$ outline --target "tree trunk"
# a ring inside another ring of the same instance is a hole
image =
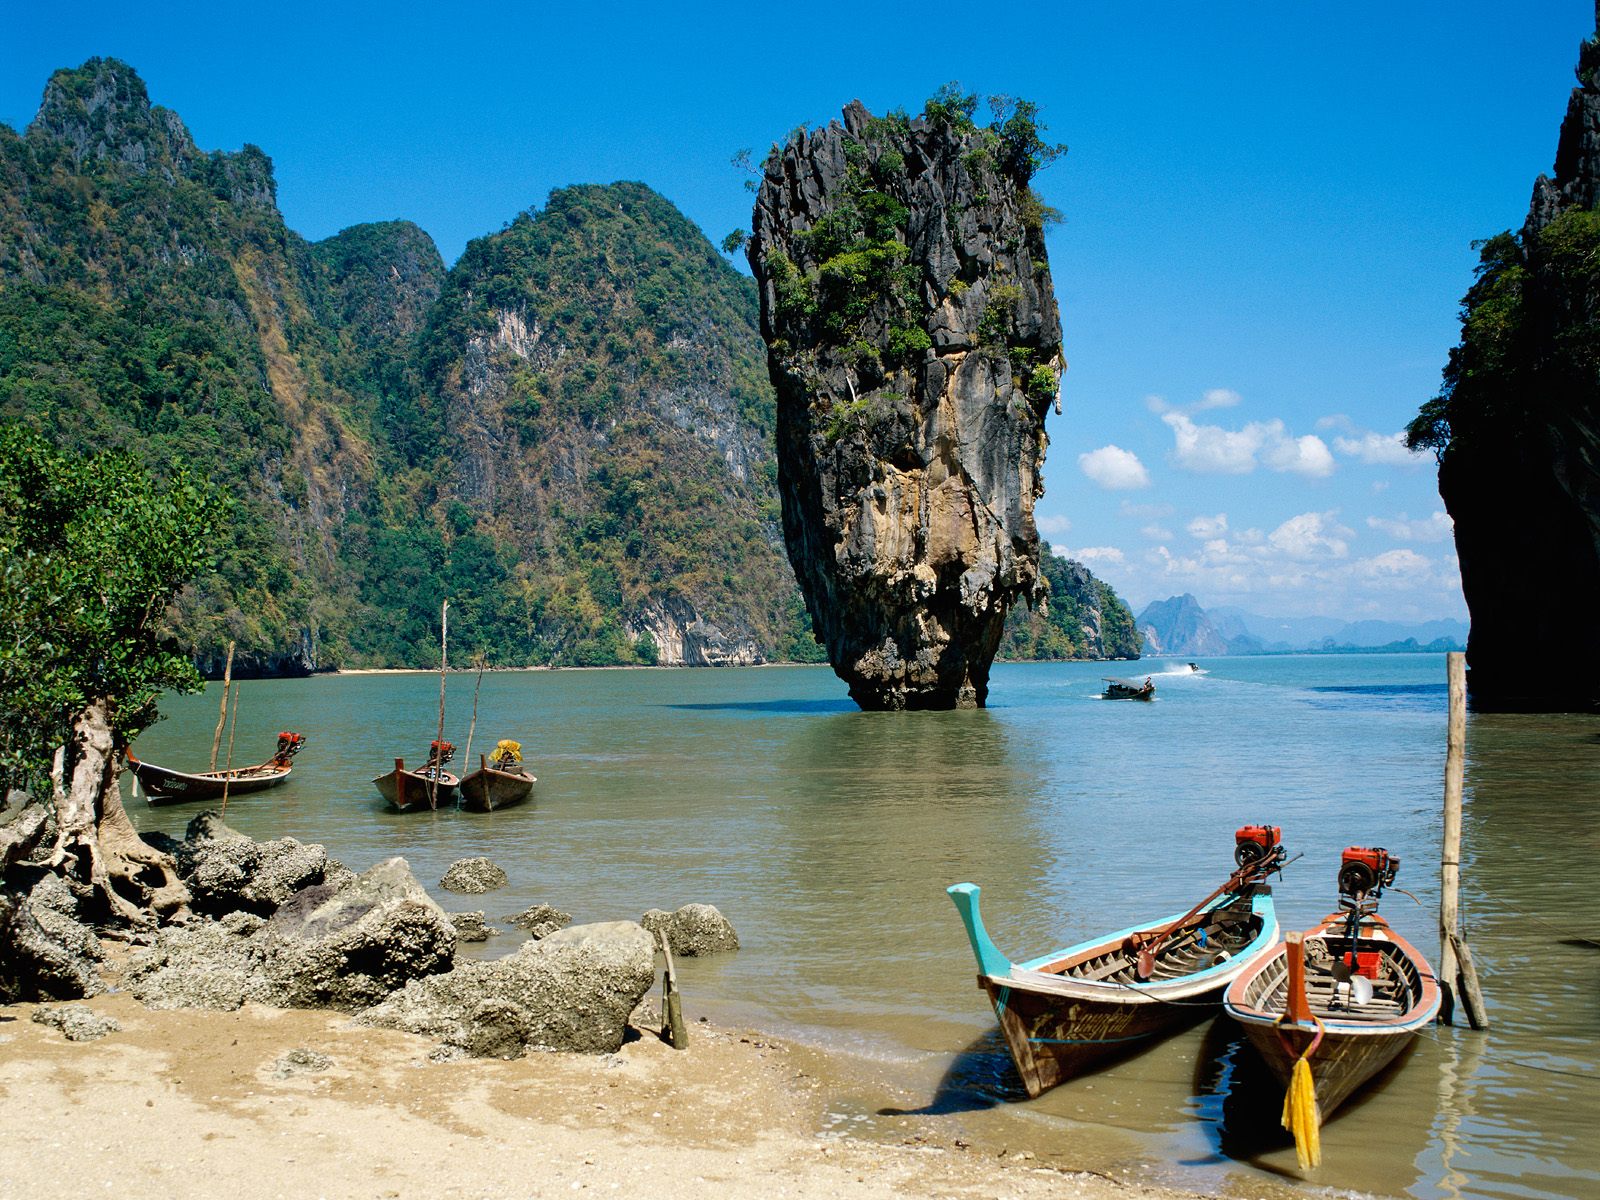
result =
[[[188,891],[177,875],[174,859],[142,841],[122,806],[118,784],[120,769],[106,699],[98,696],[74,718],[69,744],[57,750],[52,775],[58,835],[49,863],[118,922],[143,929],[187,915]]]

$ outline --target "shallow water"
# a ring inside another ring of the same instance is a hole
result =
[[[1337,852],[1348,843],[1384,845],[1403,859],[1398,886],[1383,902],[1386,916],[1433,954],[1446,704],[1442,655],[1215,658],[1200,675],[1146,660],[1159,688],[1154,703],[1100,701],[1100,664],[999,665],[985,712],[861,714],[827,668],[499,673],[483,677],[473,757],[502,737],[518,738],[539,781],[534,804],[493,814],[387,814],[370,782],[400,754],[419,761],[437,721],[436,676],[363,675],[243,684],[235,759],[265,758],[277,729],[296,728],[311,738],[287,786],[229,802],[228,822],[252,835],[317,841],[356,868],[399,853],[431,887],[455,858],[486,853],[509,871],[511,886],[490,896],[449,899],[500,916],[542,900],[589,920],[637,917],[646,908],[712,901],[737,924],[745,950],[681,966],[689,1007],[849,1052],[856,1066],[833,1106],[839,1127],[864,1136],[896,1137],[899,1112],[941,1112],[976,1136],[1090,1167],[1136,1169],[1179,1185],[1260,1196],[1300,1177],[1275,1113],[1281,1098],[1225,1021],[1206,1022],[1094,1075],[1027,1102],[996,1036],[957,917],[942,889],[960,879],[981,883],[990,931],[1017,960],[1197,901],[1229,872],[1234,827],[1256,821],[1282,825],[1294,862],[1276,891],[1284,927],[1307,925],[1334,906]],[[1470,719],[1464,848],[1465,930],[1483,976],[1495,1028],[1486,1034],[1444,1028],[1420,1040],[1408,1062],[1328,1121],[1316,1186],[1422,1197],[1600,1197],[1600,1172],[1587,1149],[1600,1125],[1600,947],[1600,897],[1600,718],[1476,715]],[[143,757],[179,768],[203,766],[217,713],[215,685],[208,696],[173,698],[137,748]],[[466,744],[474,678],[452,675],[447,737]],[[141,827],[179,831],[197,806],[149,807],[129,805]]]

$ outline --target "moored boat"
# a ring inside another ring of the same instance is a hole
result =
[[[1022,963],[1014,963],[992,942],[981,917],[979,887],[965,882],[947,889],[961,915],[979,969],[978,984],[991,1000],[1012,1058],[1030,1097],[1212,1012],[1227,984],[1269,952],[1279,936],[1268,876],[1285,864],[1278,827],[1249,825],[1236,832],[1236,870],[1221,887],[1190,910],[1134,925]]]
[[[1106,686],[1101,696],[1105,699],[1153,700],[1155,687],[1152,677],[1147,677],[1142,683],[1132,680],[1102,677]]]
[[[286,782],[291,775],[291,761],[305,743],[304,735],[292,732],[279,732],[276,752],[271,759],[256,765],[220,771],[182,772],[138,759],[130,748],[127,753],[128,766],[151,805],[158,805],[217,799],[260,791]]]
[[[403,758],[395,758],[395,769],[372,780],[382,796],[396,812],[431,810],[454,803],[459,782],[458,777],[443,769],[454,755],[455,747],[449,742],[434,741],[430,743],[429,755],[423,767],[417,770],[406,770]]]
[[[1383,888],[1392,883],[1400,861],[1381,848],[1349,847],[1343,852],[1338,880],[1342,907],[1305,932],[1296,934],[1233,981],[1225,996],[1224,1011],[1242,1026],[1251,1045],[1285,1084],[1291,1085],[1298,1061],[1306,1060],[1314,1083],[1315,1107],[1324,1118],[1410,1046],[1421,1031],[1437,1019],[1441,995],[1432,967],[1413,945],[1394,931],[1376,911]],[[1313,1128],[1309,1153],[1303,1131],[1296,1130],[1303,1165],[1315,1165],[1320,1158]]]
[[[532,792],[536,777],[526,772],[522,759],[520,743],[504,738],[497,745],[492,759],[487,756],[480,756],[480,768],[461,778],[459,807],[468,811],[492,811],[512,806],[526,800]]]

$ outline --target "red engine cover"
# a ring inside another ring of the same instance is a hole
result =
[[[1281,842],[1281,827],[1264,825],[1246,825],[1236,831],[1236,844],[1254,843],[1269,851]]]
[[[1355,862],[1359,862],[1369,868],[1376,877],[1380,878],[1385,874],[1390,858],[1387,851],[1381,848],[1352,847],[1345,848],[1341,856],[1341,866]]]

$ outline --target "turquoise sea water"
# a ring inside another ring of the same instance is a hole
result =
[[[419,762],[438,718],[435,675],[363,675],[243,684],[235,760],[264,759],[279,728],[310,735],[289,785],[229,802],[228,822],[252,835],[319,842],[356,869],[399,853],[431,888],[455,858],[485,853],[507,868],[511,886],[484,898],[437,895],[448,908],[485,907],[491,919],[545,901],[586,920],[634,918],[647,908],[711,901],[737,924],[745,949],[682,967],[689,1008],[842,1051],[858,1066],[832,1106],[840,1129],[892,1138],[899,1112],[936,1113],[957,1128],[1081,1167],[1131,1168],[1182,1186],[1258,1195],[1299,1178],[1269,1090],[1226,1022],[1207,1022],[1103,1071],[1026,1102],[1007,1063],[945,885],[967,879],[982,885],[989,930],[1016,960],[1197,901],[1228,874],[1235,826],[1256,821],[1281,825],[1295,862],[1276,891],[1284,927],[1307,925],[1334,907],[1337,854],[1345,844],[1383,845],[1402,858],[1399,886],[1383,903],[1388,918],[1434,954],[1446,704],[1442,655],[1227,658],[1203,661],[1204,674],[1177,673],[1182,663],[1117,664],[1116,674],[1155,675],[1155,703],[1100,701],[1101,664],[998,665],[983,712],[861,714],[827,668],[496,673],[483,677],[472,757],[502,737],[518,738],[539,781],[534,804],[494,814],[387,814],[370,782],[400,755]],[[1313,1186],[1422,1197],[1600,1197],[1600,1170],[1589,1150],[1600,1125],[1600,939],[1600,718],[1474,715],[1469,722],[1464,861],[1465,930],[1482,972],[1495,1027],[1485,1035],[1445,1028],[1423,1039],[1403,1067],[1339,1111],[1323,1130],[1326,1165],[1309,1178]],[[143,757],[178,768],[203,768],[216,716],[216,687],[206,696],[174,698],[137,747]],[[474,678],[451,675],[446,736],[466,744]],[[139,826],[180,832],[194,806],[152,808],[129,805]]]

